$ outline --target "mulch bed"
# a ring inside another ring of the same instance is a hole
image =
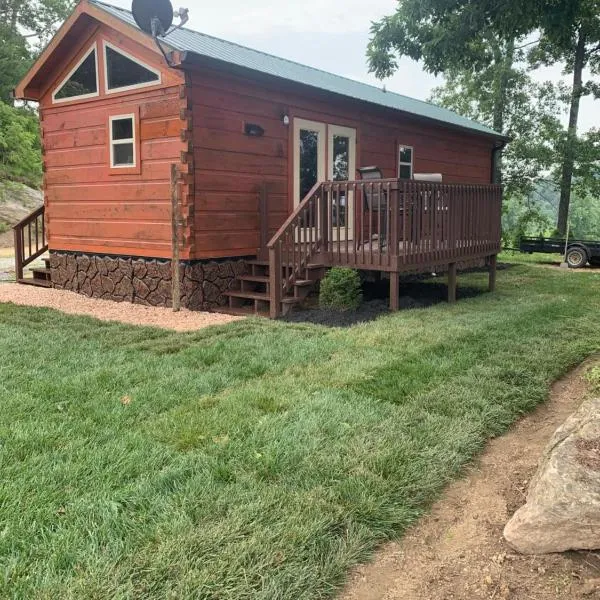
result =
[[[372,321],[385,314],[389,314],[389,282],[385,280],[381,282],[363,284],[364,301],[357,311],[340,311],[318,307],[318,296],[310,297],[304,309],[297,308],[283,318],[284,321],[298,323],[309,323],[333,327],[348,327],[361,323]],[[413,276],[401,280],[400,289],[400,310],[424,308],[447,301],[447,287],[445,277],[440,277],[440,282],[432,281],[429,276]],[[483,289],[466,286],[459,286],[457,290],[457,300],[474,297],[486,293]]]

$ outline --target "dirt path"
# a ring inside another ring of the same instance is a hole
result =
[[[183,310],[177,313],[168,308],[150,307],[128,303],[120,303],[108,300],[94,299],[72,292],[0,282],[0,303],[10,302],[21,305],[52,308],[69,314],[86,315],[102,320],[115,321],[136,325],[145,325],[180,331],[191,331],[201,329],[213,325],[229,323],[244,318],[224,314]]]
[[[524,501],[528,483],[535,470],[542,451],[554,431],[581,403],[587,391],[586,383],[582,376],[592,362],[599,363],[600,359],[595,357],[554,385],[549,400],[530,415],[521,420],[505,435],[490,442],[479,460],[462,479],[449,486],[442,498],[418,524],[409,530],[401,542],[388,544],[377,554],[372,563],[357,568],[338,600],[525,600],[600,599],[600,554],[587,552],[535,557],[516,556],[503,540],[502,531],[507,520]]]

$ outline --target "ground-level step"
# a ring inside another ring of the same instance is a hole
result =
[[[22,284],[28,285],[35,286],[50,288],[52,285],[51,281],[43,279],[38,279],[34,278],[26,279],[25,278],[17,280],[17,283]]]
[[[224,293],[225,296],[236,298],[251,300],[256,300],[268,302],[270,298],[268,294],[260,292],[255,292],[235,290],[231,290]]]

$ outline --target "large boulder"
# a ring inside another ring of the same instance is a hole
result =
[[[527,503],[517,511],[504,530],[505,539],[516,550],[525,554],[539,554],[561,552],[571,550],[591,550],[600,548],[600,398],[587,401],[556,431],[545,450],[538,470],[531,482],[527,497]]]

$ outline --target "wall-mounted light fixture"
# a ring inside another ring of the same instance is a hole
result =
[[[290,117],[286,114],[285,113],[282,117],[282,121],[285,126],[289,126],[290,122]]]
[[[252,123],[244,122],[244,134],[253,137],[260,137],[264,135],[265,131],[260,125]]]

